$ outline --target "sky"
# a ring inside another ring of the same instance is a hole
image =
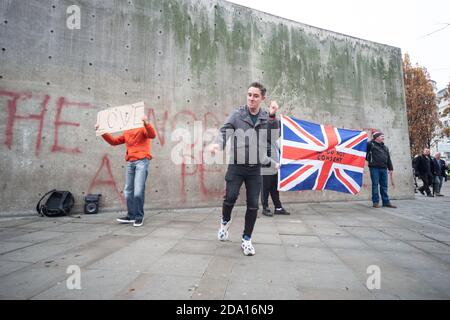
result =
[[[424,67],[428,70],[431,79],[436,81],[438,90],[445,88],[450,80],[450,0],[319,0],[228,0],[228,1],[302,23],[359,38],[402,48],[402,54],[408,53],[412,64]]]

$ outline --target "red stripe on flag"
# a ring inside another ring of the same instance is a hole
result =
[[[360,156],[348,154],[349,153],[344,153],[343,158],[342,156],[342,161],[338,162],[341,164],[349,165],[358,167],[363,168],[364,168],[365,162],[365,158]]]
[[[316,186],[315,190],[323,190],[324,187],[328,179],[329,173],[331,169],[333,163],[329,161],[325,161],[322,166],[322,169],[319,176],[317,182],[318,180],[317,188]]]
[[[338,177],[341,182],[347,186],[347,188],[353,193],[351,194],[356,194],[357,192],[357,191],[341,174],[339,169],[335,169],[336,176]]]
[[[347,146],[345,147],[347,148],[351,148],[356,145],[360,143],[363,140],[367,138],[367,134],[366,134],[364,135],[363,135]]]
[[[317,151],[299,148],[295,147],[287,146],[283,146],[283,159],[296,160],[304,160],[302,159],[309,160],[313,160],[317,159]]]
[[[319,146],[323,146],[323,143],[319,140],[317,139],[302,128],[295,122],[293,120],[286,116],[283,117],[283,118],[296,128],[299,131],[306,136],[311,140],[317,145]]]
[[[308,165],[307,165],[303,167],[294,174],[287,179],[280,183],[280,188],[282,188],[291,182],[296,179],[301,175],[308,170],[314,166]]]
[[[338,139],[335,132],[334,127],[330,126],[324,126],[325,132],[328,142],[328,149],[331,149],[335,147],[338,143]]]

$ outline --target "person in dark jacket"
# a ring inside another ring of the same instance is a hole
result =
[[[263,208],[262,210],[262,214],[270,217],[274,214],[279,215],[289,215],[290,213],[284,209],[280,200],[280,197],[278,189],[278,170],[270,171],[269,168],[262,176],[262,186],[261,199]],[[276,113],[279,108],[278,103],[272,102],[269,106],[269,115],[267,135],[267,156],[279,163],[279,148],[277,143],[280,133],[280,121],[276,117]],[[268,202],[269,196],[270,195],[274,205],[274,212],[270,211]]]
[[[390,156],[389,149],[384,144],[385,135],[381,132],[375,131],[372,136],[372,141],[368,142],[367,148],[366,159],[368,162],[372,184],[372,200],[374,208],[380,208],[379,199],[381,193],[382,203],[383,207],[395,208],[397,207],[391,204],[388,194],[388,170],[390,175],[392,174],[393,168],[392,162]]]
[[[429,188],[432,183],[433,176],[432,173],[432,160],[430,156],[430,149],[424,147],[422,155],[418,156],[416,162],[416,171],[424,184],[417,190],[423,195],[427,194],[428,197],[434,197]]]
[[[262,84],[255,82],[249,86],[247,93],[247,105],[239,107],[225,121],[215,142],[209,147],[212,154],[225,149],[228,139],[231,144],[231,159],[225,176],[226,188],[222,209],[222,217],[217,237],[221,241],[227,241],[231,224],[231,214],[242,184],[246,184],[247,208],[245,216],[245,225],[241,245],[244,255],[251,256],[256,253],[251,241],[252,234],[257,217],[258,204],[261,187],[261,165],[273,162],[267,155],[267,129],[268,115],[267,111],[261,110],[261,103],[266,99],[266,89]],[[275,167],[279,165],[274,162]]]
[[[441,155],[438,151],[438,154],[437,152],[432,160],[432,165],[433,183],[433,187],[434,195],[437,196],[444,196],[440,193],[442,186],[443,182],[446,175],[446,170],[448,170],[445,161],[441,159]]]

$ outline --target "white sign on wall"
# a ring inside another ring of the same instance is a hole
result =
[[[99,136],[105,133],[113,133],[127,130],[136,128],[143,127],[142,117],[144,114],[144,102],[140,102],[133,104],[120,106],[111,108],[98,112],[97,117],[97,125],[99,126],[96,131],[96,135]]]

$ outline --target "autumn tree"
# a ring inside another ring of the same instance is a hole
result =
[[[405,53],[403,64],[403,68],[405,91],[406,102],[411,156],[421,154],[423,148],[427,147],[429,148],[433,140],[438,134],[436,130],[440,125],[437,108],[436,97],[431,80],[426,68],[418,66],[412,66],[410,60],[409,55]]]

